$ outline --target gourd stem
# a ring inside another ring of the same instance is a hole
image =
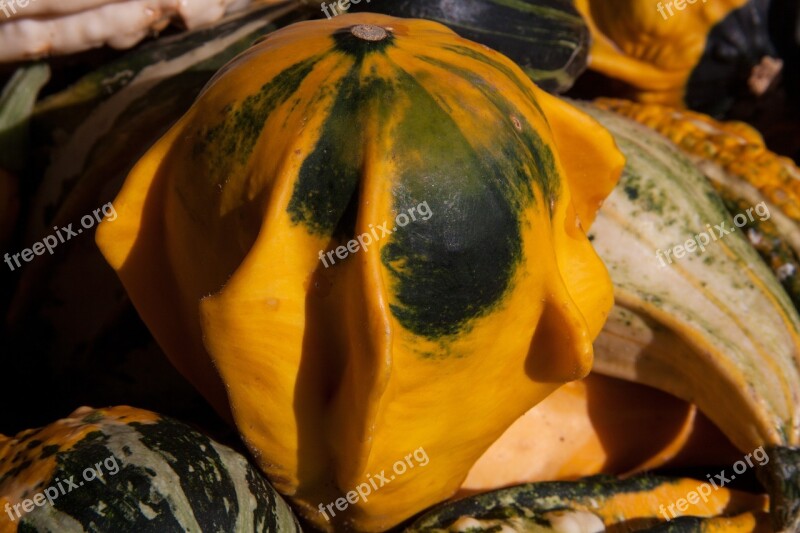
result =
[[[365,24],[361,24],[352,27],[350,31],[356,37],[362,40],[376,42],[386,39],[389,35],[388,31],[380,26]]]

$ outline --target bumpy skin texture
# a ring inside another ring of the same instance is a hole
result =
[[[42,428],[23,431],[13,438],[0,437],[0,533],[55,531],[62,533],[80,533],[88,531],[123,531],[149,533],[200,531],[260,532],[265,531],[299,532],[300,528],[290,509],[264,478],[243,456],[176,421],[145,410],[121,406],[102,409],[80,408],[67,417]],[[51,497],[27,512],[21,503],[31,499],[35,504],[44,500],[38,494]]]
[[[479,455],[517,418],[563,383],[586,375],[592,363],[592,344],[613,302],[609,277],[584,233],[625,163],[608,134],[587,116],[537,89],[512,62],[495,52],[461,38],[437,23],[367,14],[296,24],[272,34],[219,72],[186,116],[136,165],[115,203],[119,220],[98,232],[98,245],[121,278],[138,310],[176,366],[222,410],[230,409],[244,439],[274,483],[323,528],[330,525],[316,509],[382,473],[421,447],[430,463],[412,468],[332,518],[357,529],[383,530],[454,493]],[[325,267],[318,256],[374,229],[372,244]],[[395,228],[395,217],[425,202],[431,215]]]
[[[789,159],[769,150],[759,132],[745,123],[733,121],[727,122],[716,121],[707,115],[658,105],[647,105],[619,99],[599,99],[596,103],[598,107],[616,112],[654,129],[671,140],[689,155],[718,164],[727,172],[757,188],[768,200],[795,221],[800,222],[800,168]]]

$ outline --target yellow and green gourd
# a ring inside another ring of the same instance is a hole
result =
[[[279,491],[291,497],[299,510],[322,528],[337,524],[371,532],[385,529],[454,494],[474,462],[511,423],[563,383],[585,376],[592,364],[592,343],[613,304],[610,278],[585,234],[605,196],[613,189],[624,162],[609,134],[587,115],[537,89],[516,65],[499,53],[461,38],[437,23],[361,13],[297,24],[277,31],[227,65],[210,82],[191,109],[136,165],[114,203],[119,219],[98,229],[97,244],[119,275],[137,309],[176,367],[223,413],[229,412],[253,455]],[[326,521],[319,510],[384,471],[389,478],[395,464],[422,447],[430,463],[404,473]],[[413,206],[425,213],[401,227],[396,221]],[[322,262],[325,253],[351,243],[347,255]],[[366,249],[353,247],[355,237],[373,235]]]

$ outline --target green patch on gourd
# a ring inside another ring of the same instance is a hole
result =
[[[210,185],[221,186],[228,178],[235,164],[243,166],[247,163],[269,115],[279,106],[288,100],[296,92],[321,57],[314,57],[294,64],[263,85],[259,92],[244,99],[243,103],[225,108],[223,119],[213,126],[201,132],[194,146],[194,156],[205,158],[209,171]]]
[[[501,300],[521,259],[520,209],[533,199],[521,199],[520,187],[508,186],[513,181],[501,160],[505,154],[492,154],[475,149],[453,119],[417,81],[406,73],[398,76],[399,91],[410,103],[407,113],[393,133],[393,152],[405,155],[397,160],[399,182],[396,186],[395,208],[398,213],[426,201],[433,214],[429,220],[414,222],[392,234],[391,241],[382,249],[382,261],[391,273],[396,300],[389,307],[405,329],[433,340],[461,332],[470,320],[490,312]]]
[[[304,224],[311,233],[326,236],[339,232],[344,239],[351,238],[354,232],[355,214],[352,208],[348,211],[347,206],[356,203],[360,178],[363,147],[362,136],[363,122],[362,104],[366,96],[361,90],[360,78],[361,62],[357,61],[343,78],[336,83],[334,90],[335,98],[320,133],[320,137],[310,154],[305,158],[299,172],[287,210],[294,224]],[[347,211],[350,215],[343,222],[343,216]]]
[[[467,47],[461,46],[444,46],[443,49],[451,51],[463,56],[483,63],[503,73],[521,91],[534,106],[542,118],[546,116],[543,110],[540,106],[527,80],[523,81],[517,74],[517,73],[506,65],[484,54],[479,53]]]
[[[161,419],[157,424],[131,424],[141,436],[141,442],[151,450],[162,455],[180,481],[180,485],[190,504],[194,514],[201,523],[208,525],[209,529],[217,531],[234,531],[239,507],[233,482],[225,466],[210,439],[198,433],[186,431],[185,425],[169,419]]]

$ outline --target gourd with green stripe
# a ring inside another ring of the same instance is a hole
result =
[[[149,533],[216,531],[233,532],[300,532],[300,527],[290,509],[259,472],[243,456],[176,421],[151,412],[127,407],[94,410],[83,406],[66,418],[39,429],[23,431],[14,438],[0,436],[0,528],[3,533],[118,531]]]
[[[593,103],[602,109],[610,110],[632,119],[653,129],[672,140],[706,176],[732,214],[756,211],[756,216],[746,218],[747,223],[743,227],[750,242],[773,271],[791,298],[796,308],[800,309],[800,201],[800,169],[788,158],[779,156],[768,149],[760,133],[747,124],[739,122],[721,122],[699,113],[651,104],[646,105],[618,99],[598,99]]]
[[[298,23],[274,33],[220,70],[185,117],[136,164],[115,203],[119,219],[98,229],[97,243],[120,277],[138,311],[177,368],[222,411],[230,409],[243,438],[275,485],[321,528],[337,523],[364,530],[383,530],[454,493],[477,458],[516,419],[563,383],[584,376],[592,364],[592,343],[612,305],[609,279],[584,232],[624,164],[609,135],[585,114],[537,89],[515,64],[496,52],[461,38],[435,22],[353,13],[328,20]],[[342,498],[374,476],[399,470],[413,451],[422,449],[430,459],[426,466],[409,467],[367,497],[340,509],[320,507]],[[463,393],[480,382],[481,394]]]
[[[497,50],[516,62],[539,87],[551,93],[561,93],[567,91],[586,68],[590,39],[588,27],[570,0],[520,0],[512,2],[501,0],[460,0],[457,7],[449,0],[376,0],[376,2],[352,4],[350,12],[369,11],[398,17],[427,19],[442,23],[461,36]]]
[[[579,105],[611,131],[628,160],[621,181],[602,207],[592,230],[593,244],[608,267],[615,287],[615,306],[596,343],[595,372],[652,386],[696,404],[726,435],[744,456],[762,446],[769,454],[769,462],[756,470],[770,494],[776,530],[800,528],[800,479],[795,468],[800,440],[800,316],[778,281],[734,223],[735,219],[699,169],[669,140],[650,129],[620,115],[585,104]]]
[[[406,529],[405,533],[485,532],[508,531],[539,533],[556,533],[582,531],[628,531],[709,533],[713,532],[750,533],[768,530],[769,520],[766,511],[767,500],[765,496],[746,493],[692,479],[648,476],[635,476],[623,480],[607,476],[595,476],[568,482],[545,482],[520,485],[446,503],[427,512]],[[682,498],[682,510],[674,506]],[[686,498],[693,491],[695,497]],[[670,526],[674,529],[659,529]]]

